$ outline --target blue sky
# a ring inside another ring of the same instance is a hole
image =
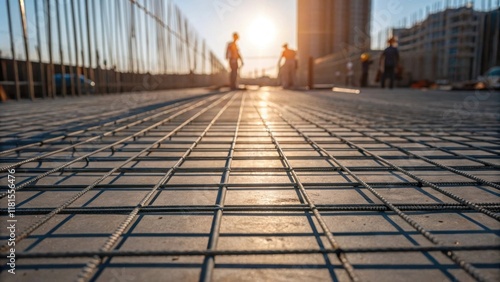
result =
[[[244,73],[252,72],[256,69],[261,69],[275,66],[281,50],[281,45],[287,41],[292,47],[296,47],[296,17],[297,13],[296,0],[170,0],[178,6],[187,17],[190,23],[206,40],[207,46],[214,51],[219,58],[223,60],[226,44],[231,38],[232,31],[238,31],[241,35],[240,50],[246,58]],[[388,27],[401,25],[406,17],[408,26],[412,18],[422,19],[426,16],[427,6],[432,11],[438,7],[442,9],[447,1],[453,6],[464,5],[468,1],[462,0],[418,0],[372,0],[372,47],[377,47],[378,42],[385,42],[386,31]],[[0,48],[3,57],[11,57],[9,36],[7,22],[6,1],[10,1],[13,17],[16,49],[19,57],[24,58],[18,7],[18,0],[0,0]],[[274,27],[273,39],[263,48],[257,48],[251,38],[252,32],[250,27],[256,18],[263,18],[271,21]],[[26,0],[30,46],[31,51],[35,53],[36,40],[34,10],[34,0]],[[476,9],[479,9],[498,6],[499,0],[476,0],[474,4]],[[46,45],[46,36],[42,34],[41,42],[42,46]],[[42,57],[47,60],[47,48],[44,48]],[[150,47],[150,53],[155,53],[155,47]],[[60,7],[63,7],[64,0],[59,0]],[[98,34],[105,28],[98,26]],[[121,59],[127,61],[126,57],[122,54]],[[84,1],[80,1],[82,11]],[[43,13],[38,13],[43,21]],[[63,44],[67,48],[64,35]],[[255,57],[267,57],[259,60]],[[84,35],[87,28],[83,27]],[[41,4],[46,1],[38,0]],[[96,0],[99,4],[102,0]],[[56,38],[54,43],[58,44]],[[58,52],[56,47],[54,53]],[[55,0],[50,1],[55,4]],[[71,47],[71,42],[67,44]]]

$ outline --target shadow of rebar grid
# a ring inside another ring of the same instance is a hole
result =
[[[10,252],[8,229],[1,229],[2,281],[263,281],[416,281],[457,280],[497,281],[500,276],[499,211],[500,126],[498,122],[499,93],[451,93],[439,92],[363,90],[360,95],[327,91],[296,92],[269,88],[257,91],[207,92],[200,90],[182,90],[142,93],[139,100],[134,95],[89,97],[1,105],[0,198],[2,221],[8,222],[9,175],[15,169],[16,275],[9,273],[6,257]],[[470,106],[471,97],[476,97],[474,108]]]

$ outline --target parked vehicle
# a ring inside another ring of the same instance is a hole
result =
[[[61,88],[63,84],[63,78],[66,86],[66,92],[67,94],[71,93],[73,85],[77,94],[78,92],[78,86],[77,75],[73,74],[65,74],[64,76],[60,73],[54,75],[55,82],[57,91],[61,93]],[[87,78],[83,75],[79,75],[81,94],[90,93],[95,93],[95,82]]]
[[[500,66],[496,66],[489,69],[484,75],[479,77],[478,80],[479,82],[476,88],[480,89],[484,88],[500,90]]]

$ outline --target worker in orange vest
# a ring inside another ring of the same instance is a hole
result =
[[[283,46],[284,49],[277,65],[281,66],[282,59],[285,58],[285,63],[280,69],[281,76],[283,87],[286,89],[293,88],[295,83],[296,70],[298,66],[296,58],[296,51],[288,48],[288,44],[285,43]]]
[[[240,53],[237,44],[238,39],[239,41],[239,36],[237,32],[233,33],[233,41],[229,43],[228,42],[226,53],[226,58],[229,62],[230,68],[231,69],[230,76],[230,86],[231,90],[235,90],[238,89],[236,83],[238,75],[238,69],[244,65],[243,60]],[[240,67],[239,62],[241,62],[241,66]]]

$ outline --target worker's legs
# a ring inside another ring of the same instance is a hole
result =
[[[367,87],[368,83],[368,74],[367,72],[363,72],[362,74],[360,83],[361,87]]]
[[[237,60],[231,60],[230,63],[231,72],[230,73],[230,88],[233,90],[237,89],[236,84],[237,77],[238,73],[238,64]]]
[[[287,79],[287,88],[292,88],[294,85],[294,69],[292,65],[291,64],[288,68],[287,73],[288,78]]]
[[[394,86],[395,72],[395,68],[393,67],[387,67],[386,65],[385,70],[385,77],[388,78],[389,78],[389,87],[391,90]]]
[[[294,84],[295,76],[295,72],[294,68],[290,68],[289,75],[289,88],[293,88],[295,83]]]
[[[385,82],[388,77],[390,79],[390,83],[389,87],[392,89],[393,88],[394,80],[394,67],[389,66],[385,66],[381,81],[381,87],[384,88],[385,88]]]
[[[236,89],[236,85],[237,71],[236,69],[231,69],[230,76],[230,87],[232,90]]]
[[[289,79],[288,71],[288,67],[285,63],[282,68],[282,86],[283,88],[287,88]]]
[[[395,72],[394,68],[391,69],[393,70],[391,70],[389,78],[390,80],[389,88],[392,89],[394,88]]]
[[[293,88],[295,86],[296,72],[297,67],[296,64],[296,60],[292,60],[291,62],[290,69],[290,88]]]
[[[283,88],[287,89],[290,87],[291,81],[291,65],[289,61],[286,61],[284,65],[283,66],[284,75],[283,78]]]

